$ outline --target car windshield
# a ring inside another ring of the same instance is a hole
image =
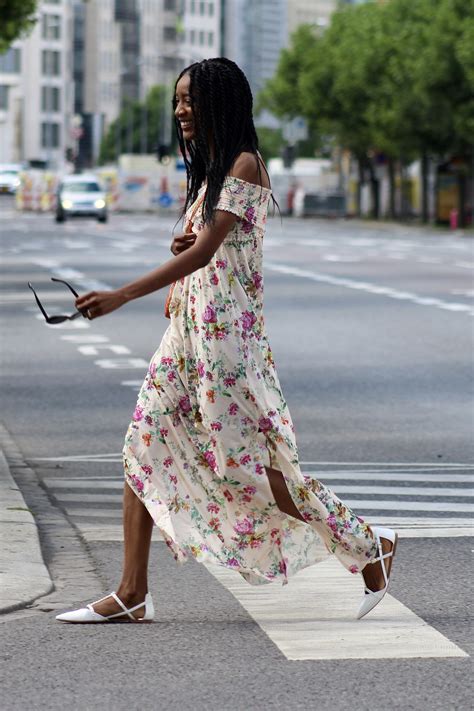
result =
[[[5,169],[7,170],[1,170],[0,168],[0,175],[17,176],[18,176],[18,171],[16,170],[11,170]]]
[[[78,182],[63,184],[62,191],[70,193],[100,192],[100,188],[98,183],[90,181],[85,181],[83,182]]]

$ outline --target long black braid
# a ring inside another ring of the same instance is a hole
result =
[[[242,70],[232,61],[226,58],[211,58],[192,64],[183,70],[176,81],[173,108],[176,109],[176,86],[183,75],[190,74],[190,86],[189,91],[194,120],[194,140],[185,142],[180,122],[175,116],[175,122],[179,144],[185,163],[187,175],[187,193],[183,212],[183,216],[189,205],[193,203],[203,182],[207,180],[207,188],[203,206],[203,219],[205,224],[210,224],[225,179],[239,154],[244,151],[251,152],[255,155],[259,179],[261,183],[261,170],[258,155],[258,139],[253,120],[252,111],[253,101],[250,86]],[[210,140],[211,136],[214,147],[214,153],[211,158]]]

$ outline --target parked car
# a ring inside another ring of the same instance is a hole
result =
[[[56,221],[61,222],[70,217],[77,216],[93,216],[100,222],[106,222],[108,218],[108,214],[105,193],[94,175],[80,174],[63,177],[61,181],[57,192]]]
[[[0,193],[10,194],[14,195],[21,183],[20,176],[21,167],[15,164],[0,164]]]

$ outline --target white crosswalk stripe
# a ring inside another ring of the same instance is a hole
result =
[[[473,534],[474,490],[472,486],[474,466],[465,464],[447,465],[432,464],[383,466],[379,464],[369,465],[334,465],[330,468],[327,463],[316,470],[304,468],[304,473],[318,478],[329,486],[348,505],[369,522],[395,526],[404,537],[435,537],[464,536]],[[82,477],[48,477],[43,481],[59,503],[73,519],[85,536],[91,540],[121,540],[121,513],[122,493],[124,484],[121,476],[109,476],[91,475]],[[99,455],[88,460],[91,464],[112,461],[112,455]],[[67,458],[68,463],[73,463],[74,458]]]

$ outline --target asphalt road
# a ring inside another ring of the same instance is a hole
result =
[[[433,652],[421,660],[402,646],[397,654],[368,658],[367,650],[337,659],[332,648],[322,655],[315,640],[303,661],[290,656],[237,592],[198,563],[177,568],[159,540],[154,544],[150,579],[160,623],[147,627],[73,628],[54,623],[53,611],[101,594],[117,584],[120,567],[120,494],[122,479],[119,453],[141,379],[168,323],[162,314],[165,294],[154,294],[91,324],[81,321],[65,327],[49,327],[42,321],[26,283],[32,281],[51,313],[67,312],[73,307],[67,291],[49,281],[51,276],[69,279],[80,291],[123,284],[168,258],[173,218],[138,215],[113,216],[107,225],[78,220],[57,226],[49,215],[16,215],[9,200],[2,200],[0,221],[2,252],[0,315],[2,326],[2,420],[40,481],[43,494],[33,502],[44,524],[44,551],[58,591],[29,610],[4,616],[0,624],[3,681],[2,708],[9,709],[348,709],[470,709],[469,657]],[[469,624],[472,542],[466,537],[473,508],[471,473],[474,465],[472,372],[474,296],[472,238],[459,233],[345,221],[305,221],[271,218],[265,242],[265,284],[266,322],[281,383],[294,420],[303,470],[315,473],[369,520],[396,525],[403,534],[391,594],[459,652],[472,652]],[[58,514],[76,537],[75,543],[48,534],[47,517]],[[80,598],[71,583],[73,570],[85,572]]]

